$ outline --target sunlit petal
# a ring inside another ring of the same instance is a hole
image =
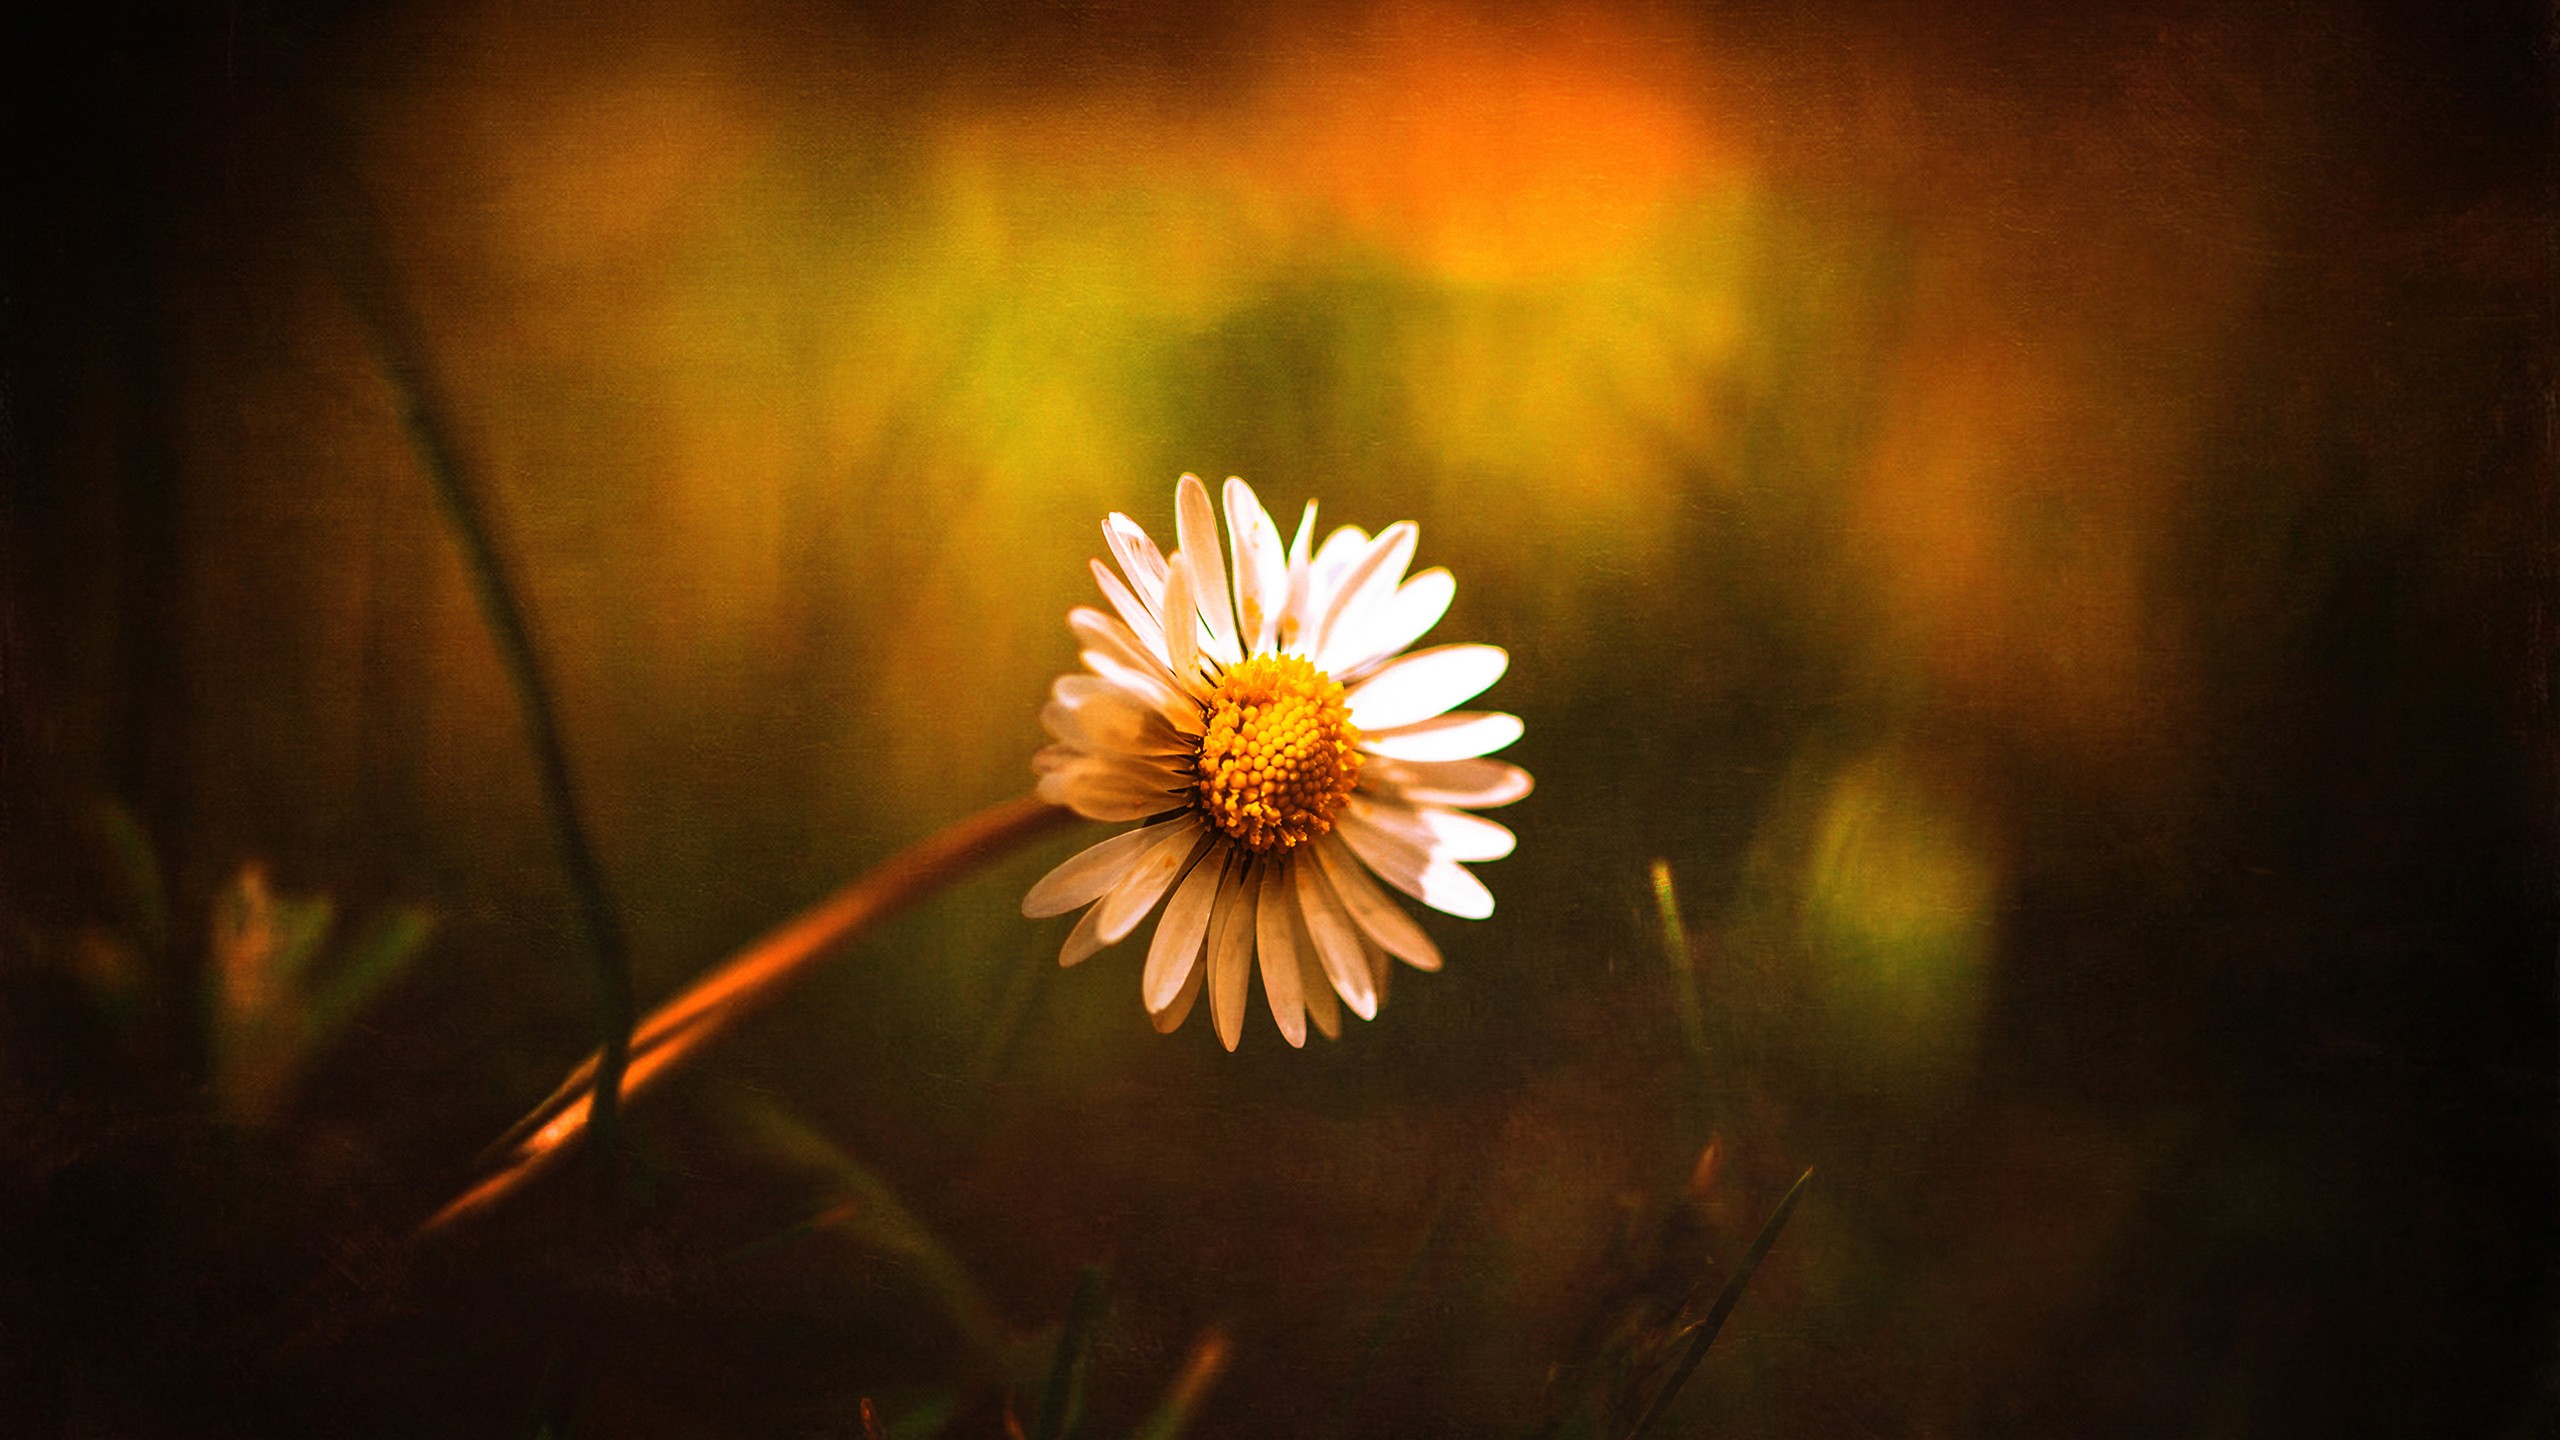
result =
[[[1350,691],[1348,699],[1354,721],[1365,731],[1387,731],[1434,718],[1481,693],[1501,677],[1508,665],[1508,654],[1496,646],[1458,643],[1416,652],[1395,659]]]
[[[1391,796],[1416,804],[1436,804],[1474,808],[1489,808],[1512,804],[1532,792],[1533,780],[1527,771],[1505,762],[1479,758],[1432,762],[1395,760],[1373,755],[1360,774],[1362,790]]]
[[[1419,529],[1410,522],[1398,522],[1382,531],[1334,588],[1330,604],[1317,614],[1313,652],[1320,656],[1331,652],[1337,635],[1356,633],[1367,623],[1365,617],[1394,594],[1416,550]]]
[[[1362,747],[1372,753],[1406,761],[1443,761],[1475,758],[1499,750],[1518,740],[1524,729],[1518,717],[1499,712],[1455,712],[1391,730],[1363,732]]]
[[[1325,972],[1344,1003],[1364,1020],[1374,1018],[1377,1004],[1374,980],[1360,955],[1357,932],[1334,893],[1320,865],[1302,864],[1293,867],[1297,901],[1316,944]]]
[[[1324,970],[1313,939],[1300,908],[1292,906],[1289,911],[1292,928],[1292,942],[1296,955],[1300,977],[1300,988],[1308,1017],[1318,1031],[1330,1040],[1339,1038],[1341,1027],[1341,1010],[1339,1001]]]
[[[1094,820],[1123,821],[1147,819],[1182,806],[1188,790],[1177,777],[1153,768],[1142,758],[1077,752],[1040,775],[1036,789],[1042,799]]]
[[[1455,580],[1447,570],[1435,568],[1407,580],[1385,604],[1375,609],[1357,624],[1346,624],[1330,640],[1318,664],[1339,677],[1356,678],[1405,650],[1443,618],[1455,594]]]
[[[1414,841],[1436,859],[1469,862],[1498,860],[1511,854],[1516,842],[1512,831],[1494,822],[1439,806],[1416,807],[1394,802],[1384,802],[1355,795],[1348,804],[1347,812],[1396,836]]]
[[[1117,884],[1148,848],[1161,838],[1152,827],[1122,832],[1083,850],[1052,869],[1025,894],[1021,907],[1025,917],[1045,919],[1091,903]]]
[[[1166,663],[1163,627],[1159,616],[1153,607],[1141,601],[1121,577],[1098,560],[1088,560],[1088,565],[1105,597],[1115,611],[1159,663]]]
[[[1241,1039],[1244,1008],[1256,937],[1254,887],[1248,882],[1245,865],[1235,864],[1223,875],[1214,903],[1209,949],[1209,984],[1213,1022],[1222,1045],[1232,1052]]]
[[[1318,845],[1318,858],[1345,909],[1362,933],[1389,952],[1422,970],[1435,972],[1442,967],[1442,953],[1414,919],[1380,891],[1341,839],[1329,837]]]
[[[1104,944],[1116,944],[1134,929],[1207,842],[1199,825],[1178,822],[1161,827],[1165,833],[1135,860],[1124,879],[1097,903],[1097,928]]]
[[[1170,671],[1178,684],[1189,684],[1196,678],[1199,666],[1198,634],[1196,625],[1184,618],[1196,614],[1195,576],[1188,566],[1182,564],[1182,552],[1177,550],[1166,588],[1167,615],[1174,617],[1166,636],[1166,655]]]
[[[1127,516],[1114,512],[1107,517],[1103,528],[1106,543],[1137,597],[1161,619],[1163,591],[1168,567],[1160,551],[1143,529]]]
[[[1182,559],[1191,571],[1194,602],[1206,631],[1208,653],[1222,663],[1231,664],[1241,658],[1225,565],[1222,558],[1216,518],[1207,490],[1196,474],[1182,476],[1177,491],[1177,541]]]
[[[1478,880],[1454,862],[1436,859],[1428,852],[1346,813],[1337,828],[1351,850],[1378,875],[1396,888],[1431,907],[1462,918],[1483,919],[1494,911],[1493,897]]]
[[[1170,1033],[1179,1028],[1191,1012],[1203,990],[1208,968],[1206,964],[1196,963],[1189,966],[1182,988],[1168,1007],[1149,1013],[1150,1024],[1160,1033]]]
[[[1168,901],[1150,946],[1142,977],[1142,1000],[1150,1013],[1165,1010],[1188,981],[1204,946],[1213,903],[1224,867],[1222,854],[1214,850],[1197,858]]]
[[[1293,1048],[1304,1046],[1306,1029],[1298,958],[1293,938],[1298,904],[1291,892],[1291,874],[1304,867],[1291,861],[1264,866],[1258,885],[1256,929],[1260,968],[1267,1000],[1277,1026]]]
[[[1288,564],[1274,523],[1248,484],[1232,476],[1225,484],[1224,499],[1229,539],[1235,567],[1234,582],[1240,643],[1247,652],[1270,650],[1289,592]]]

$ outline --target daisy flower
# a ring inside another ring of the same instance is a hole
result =
[[[1237,1047],[1255,957],[1273,1019],[1291,1046],[1303,1046],[1309,1019],[1329,1038],[1339,1034],[1341,1007],[1371,1019],[1387,989],[1390,956],[1427,971],[1443,963],[1435,944],[1377,880],[1447,914],[1483,919],[1494,898],[1460,863],[1498,859],[1513,850],[1513,833],[1466,810],[1508,804],[1531,790],[1525,770],[1484,757],[1522,735],[1514,715],[1453,710],[1503,675],[1508,655],[1493,645],[1459,644],[1407,651],[1447,611],[1455,583],[1445,568],[1407,577],[1419,530],[1403,521],[1374,535],[1344,526],[1314,547],[1312,501],[1285,551],[1271,517],[1240,478],[1225,482],[1225,549],[1204,483],[1188,474],[1177,485],[1177,550],[1168,558],[1136,523],[1114,512],[1102,528],[1118,570],[1090,562],[1113,613],[1080,606],[1069,613],[1085,672],[1059,677],[1040,718],[1056,742],[1034,756],[1040,797],[1093,820],[1145,822],[1069,858],[1030,889],[1021,908],[1035,919],[1088,906],[1059,955],[1067,966],[1125,938],[1163,902],[1142,974],[1142,1001],[1160,1032],[1179,1027],[1205,988],[1220,1041]]]

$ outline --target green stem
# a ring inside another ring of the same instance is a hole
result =
[[[483,489],[455,440],[451,405],[428,358],[429,351],[351,177],[342,180],[347,212],[340,227],[339,272],[346,295],[366,326],[380,362],[398,398],[409,433],[453,533],[497,652],[516,694],[546,811],[597,986],[599,1045],[589,1129],[593,1133],[602,1204],[612,1207],[619,1157],[618,1110],[635,1010],[626,935],[586,829],[552,694],[539,660],[529,621],[491,534],[479,497]]]

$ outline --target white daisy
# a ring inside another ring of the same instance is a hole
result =
[[[1403,521],[1373,536],[1345,526],[1311,549],[1316,507],[1311,501],[1288,549],[1249,486],[1231,477],[1224,492],[1231,577],[1206,486],[1186,474],[1177,485],[1177,550],[1166,558],[1138,525],[1116,512],[1103,525],[1118,571],[1091,563],[1115,615],[1080,606],[1068,614],[1086,672],[1059,677],[1041,719],[1056,742],[1035,755],[1040,797],[1095,820],[1147,822],[1072,856],[1030,889],[1021,908],[1035,919],[1090,905],[1060,951],[1067,966],[1125,938],[1164,901],[1142,975],[1142,1000],[1160,1032],[1179,1027],[1205,987],[1220,1040],[1237,1047],[1254,955],[1277,1026],[1292,1046],[1303,1046],[1309,1017],[1328,1038],[1339,1034],[1340,1005],[1371,1019],[1386,990],[1390,956],[1435,971],[1442,957],[1422,929],[1371,877],[1450,915],[1485,918],[1494,898],[1459,862],[1499,859],[1514,848],[1512,832],[1465,809],[1510,804],[1531,791],[1528,773],[1484,756],[1517,740],[1524,727],[1511,714],[1453,711],[1503,675],[1508,655],[1496,646],[1463,644],[1406,652],[1447,610],[1455,583],[1445,568],[1406,577],[1419,530]]]

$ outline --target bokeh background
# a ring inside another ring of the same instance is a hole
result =
[[[1103,1277],[1079,1435],[1598,1436],[1805,1166],[1816,1179],[1665,1433],[1955,1435],[2555,1434],[2551,42],[2535,5],[1043,5],[269,3],[108,6],[11,20],[0,640],[0,1402],[12,1434],[857,1435],[866,1396],[900,1436],[1028,1429],[1081,1271]],[[1503,644],[1534,774],[1489,923],[1428,922],[1451,959],[1335,1044],[1150,1031],[1127,947],[1064,973],[1019,892],[1087,833],[1000,864],[870,939],[633,1116],[618,1219],[563,1174],[456,1235],[407,1237],[594,1039],[597,1005],[512,692],[378,344],[350,299],[351,250],[390,278],[527,605],[646,1004],[897,847],[1018,791],[1108,509],[1166,532],[1175,474],[1244,475],[1284,515],[1312,494],[1333,523],[1410,519],[1461,583],[1442,636]]]

